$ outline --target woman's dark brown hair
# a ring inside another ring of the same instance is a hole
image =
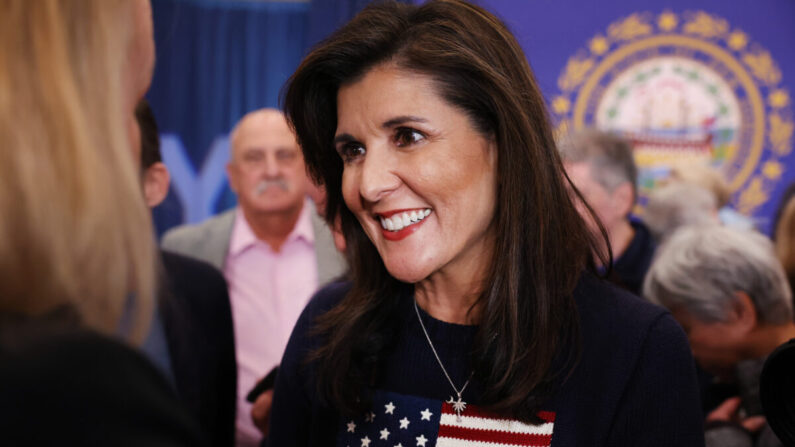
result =
[[[476,379],[485,386],[479,404],[499,413],[530,422],[576,357],[579,341],[578,317],[572,293],[592,254],[593,240],[571,201],[542,96],[521,48],[507,28],[489,12],[461,1],[432,1],[420,6],[395,3],[373,4],[311,51],[287,84],[284,99],[285,111],[301,144],[310,174],[328,189],[327,219],[331,223],[339,217],[347,243],[353,287],[340,304],[318,319],[316,329],[325,342],[312,358],[319,363],[318,389],[331,405],[346,413],[357,411],[377,371],[380,355],[390,342],[401,283],[389,275],[375,248],[344,203],[341,192],[343,165],[332,144],[337,125],[337,92],[341,86],[354,83],[375,66],[385,63],[433,77],[438,95],[467,114],[478,131],[497,142],[496,249],[479,303],[482,311],[471,359]]]

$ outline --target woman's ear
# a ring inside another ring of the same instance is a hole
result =
[[[635,195],[633,186],[630,182],[625,182],[620,185],[611,193],[611,197],[615,207],[616,207],[616,214],[620,216],[628,216],[631,212],[635,204]]]
[[[150,209],[160,204],[166,197],[168,193],[170,181],[170,175],[164,163],[160,162],[156,162],[146,169],[143,176],[143,191],[146,204]]]
[[[757,327],[758,321],[758,317],[756,309],[752,299],[745,291],[735,291],[735,300],[733,304],[730,317],[733,325],[744,334],[749,333]]]

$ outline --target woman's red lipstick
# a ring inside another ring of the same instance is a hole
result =
[[[424,223],[428,216],[425,216],[423,219],[413,223],[397,231],[392,231],[382,227],[382,233],[387,240],[394,241],[398,241],[403,239],[414,233]],[[424,213],[426,209],[403,209],[399,210],[393,210],[377,214],[380,225],[380,219],[385,218],[389,218],[397,214],[415,212],[420,213]]]

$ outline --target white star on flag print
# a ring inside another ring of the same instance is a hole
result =
[[[337,438],[337,446],[364,447],[493,447],[507,446],[549,447],[552,439],[555,417],[554,412],[542,412],[538,414],[544,423],[536,425],[526,424],[516,420],[505,419],[489,413],[473,405],[467,405],[459,421],[452,403],[389,392],[377,391],[374,395],[371,410],[357,418],[341,420]]]

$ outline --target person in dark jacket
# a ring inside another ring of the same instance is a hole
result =
[[[561,138],[560,151],[568,177],[583,195],[605,229],[614,260],[612,266],[601,266],[604,271],[609,271],[608,279],[617,285],[639,296],[645,274],[651,263],[656,246],[652,233],[643,221],[631,215],[637,200],[637,171],[631,142],[617,135],[591,129]],[[589,214],[588,208],[580,205],[579,210],[595,234],[599,234],[599,228]]]
[[[210,264],[161,249],[163,273],[159,290],[158,307],[170,360],[170,370],[179,397],[199,423],[211,446],[234,446],[237,384],[237,371],[231,309],[226,282],[221,272]],[[136,116],[141,132],[141,164],[144,195],[147,205],[152,209],[164,200],[168,192],[170,176],[161,156],[157,123],[154,114],[146,100],[141,100],[136,108]]]

